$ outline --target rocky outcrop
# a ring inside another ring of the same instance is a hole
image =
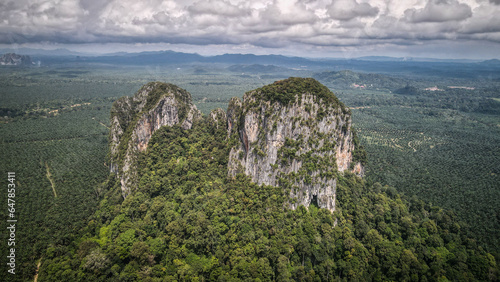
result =
[[[363,175],[363,165],[352,158],[356,149],[355,134],[351,128],[351,113],[327,88],[313,79],[291,78],[255,90],[245,94],[242,101],[236,98],[231,99],[227,113],[228,129],[229,138],[238,139],[237,145],[231,148],[228,166],[228,174],[233,177],[238,173],[243,173],[251,177],[254,182],[267,185],[280,186],[291,196],[289,207],[294,209],[301,205],[308,207],[314,199],[319,207],[335,211],[336,177],[339,172],[350,171]]]
[[[111,112],[110,149],[111,161],[111,172],[116,173],[119,178],[121,183],[122,194],[125,198],[137,186],[138,178],[136,164],[138,154],[146,150],[150,139],[154,132],[163,126],[172,126],[178,124],[185,129],[190,129],[195,121],[201,117],[200,111],[192,104],[191,95],[186,91],[174,85],[158,82],[153,82],[145,85],[132,97],[124,97],[116,101],[113,105]]]
[[[0,65],[22,66],[27,66],[32,65],[32,61],[29,55],[20,55],[13,53],[8,53],[3,55],[0,58]]]
[[[221,129],[226,127],[227,120],[227,116],[225,111],[220,108],[218,108],[213,110],[212,110],[210,114],[210,118],[209,120],[213,125],[216,129]]]

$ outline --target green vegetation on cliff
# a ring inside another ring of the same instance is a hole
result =
[[[133,97],[124,97],[114,102],[111,111],[111,121],[116,117],[118,120],[118,124],[123,132],[124,132],[120,139],[117,156],[111,156],[114,158],[119,157],[118,159],[122,161],[128,147],[132,133],[136,126],[139,119],[145,114],[154,109],[162,98],[166,96],[174,96],[178,106],[178,116],[179,120],[185,119],[191,103],[191,96],[189,92],[175,85],[169,83],[155,82],[150,82],[137,91]],[[140,97],[147,93],[145,98]],[[111,132],[112,135],[116,130]]]
[[[287,105],[296,101],[296,96],[300,100],[304,93],[314,94],[317,99],[322,99],[323,103],[329,104],[333,107],[340,106],[346,113],[348,110],[343,103],[338,100],[338,99],[328,88],[312,78],[302,78],[292,77],[287,79],[278,81],[254,90],[257,93],[256,98],[264,101],[279,102],[284,105]]]

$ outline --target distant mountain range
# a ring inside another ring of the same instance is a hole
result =
[[[500,66],[500,60],[496,59],[492,59],[490,60],[482,61],[481,64],[487,65],[491,65]]]
[[[80,61],[116,64],[144,65],[147,64],[177,64],[208,63],[250,65],[260,64],[263,65],[276,65],[290,67],[299,67],[302,65],[314,66],[322,63],[299,57],[288,57],[280,55],[265,55],[243,54],[228,54],[212,56],[203,56],[198,54],[169,51],[160,51],[158,52],[124,53],[116,53],[90,57],[91,56],[80,56]]]
[[[88,52],[77,52],[62,48],[50,50],[22,47],[24,48],[12,48],[0,49],[0,54],[9,53],[14,53],[27,55],[52,56],[72,56],[89,57],[101,60],[105,57],[111,60],[110,58],[126,57],[133,58],[160,57],[172,59],[171,56],[179,57],[179,59],[187,59],[190,61],[218,63],[245,64],[264,64],[284,63],[286,62],[295,64],[301,62],[308,63],[322,61],[366,61],[389,62],[447,62],[470,63],[477,63],[481,60],[461,59],[447,59],[429,58],[407,57],[375,56],[366,56],[351,58],[311,58],[277,55],[234,54],[227,54],[211,56],[204,56],[194,53],[177,52],[168,50],[162,51],[150,51],[134,53],[135,52],[119,52],[103,54],[99,54]],[[500,63],[497,59],[483,61],[490,63]]]
[[[356,60],[367,61],[390,62],[440,62],[451,63],[449,62],[458,63],[473,63],[480,62],[480,60],[462,59],[446,59],[430,58],[408,57],[401,57],[379,56],[363,56],[365,57],[360,57],[353,59]]]
[[[284,71],[297,70],[306,70],[316,72],[350,70],[356,72],[391,74],[402,76],[442,77],[477,78],[500,79],[500,61],[496,59],[484,61],[464,60],[459,59],[455,60],[424,58],[410,58],[379,56],[371,56],[355,58],[308,58],[277,55],[233,54],[227,54],[212,56],[205,56],[195,53],[187,53],[171,51],[160,51],[133,53],[120,52],[100,55],[79,53],[64,49],[50,50],[18,48],[16,54],[30,55],[33,61],[40,62],[41,66],[63,64],[71,66],[77,64],[129,65],[133,66],[158,65],[177,67],[184,65],[206,65],[220,64],[220,68],[226,68],[230,71],[244,73],[266,73],[273,75]],[[3,49],[0,53],[8,53],[13,50]]]

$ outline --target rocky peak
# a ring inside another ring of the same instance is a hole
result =
[[[0,58],[0,65],[13,65],[17,66],[22,65],[31,65],[32,63],[30,56],[26,55],[20,55],[13,53],[9,53],[2,55]]]
[[[152,82],[145,85],[132,97],[125,97],[121,98],[114,103],[111,110],[110,148],[111,164],[111,171],[117,174],[121,181],[122,195],[125,197],[132,191],[137,184],[137,170],[136,165],[138,153],[142,152],[146,150],[150,139],[154,132],[162,126],[172,126],[180,123],[182,128],[187,129],[191,128],[195,120],[200,118],[201,114],[192,102],[190,93],[174,85],[160,82]]]
[[[319,207],[335,211],[336,177],[339,172],[350,171],[363,175],[363,165],[353,156],[358,156],[357,140],[351,126],[351,113],[330,90],[312,78],[289,78],[246,93],[242,101],[236,98],[231,99],[227,113],[229,138],[237,139],[236,145],[231,148],[228,166],[229,175],[234,176],[238,173],[248,174],[255,183],[282,187],[291,196],[290,207],[294,209],[301,205],[308,207],[314,199]]]

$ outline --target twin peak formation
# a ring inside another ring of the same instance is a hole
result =
[[[226,112],[219,108],[211,111],[207,118],[212,126],[227,129],[227,140],[230,147],[227,166],[228,176],[233,177],[238,173],[247,174],[256,184],[282,187],[289,195],[288,208],[295,209],[301,205],[308,207],[314,199],[319,207],[334,211],[335,207],[337,176],[341,173],[349,172],[362,176],[364,172],[364,161],[367,155],[358,143],[356,135],[352,128],[351,112],[328,88],[311,78],[289,78],[245,93],[242,100],[235,97],[231,99]],[[193,103],[190,93],[174,85],[160,82],[150,82],[142,87],[133,97],[122,97],[113,104],[111,111],[110,150],[111,171],[120,179],[123,198],[138,188],[139,176],[137,167],[139,154],[144,153],[153,134],[163,126],[179,126],[185,130],[190,130],[200,119],[205,118]]]

